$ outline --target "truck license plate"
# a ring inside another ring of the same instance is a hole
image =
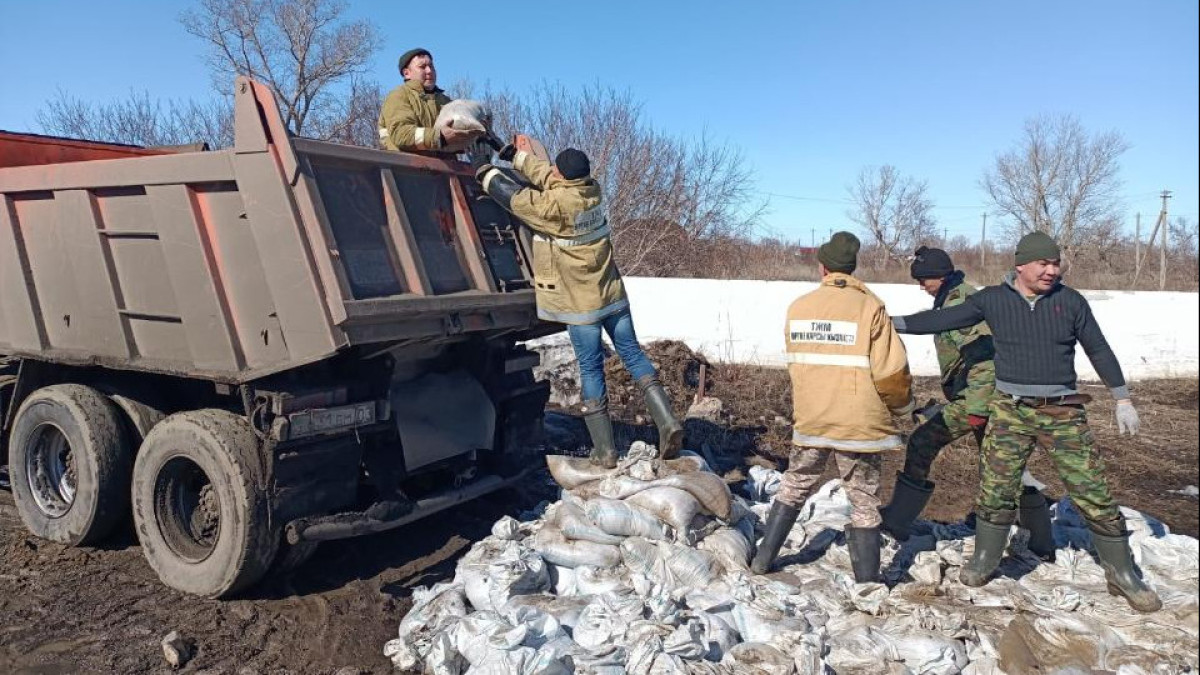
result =
[[[311,410],[289,415],[290,429],[289,438],[297,438],[322,433],[373,424],[376,419],[376,406],[373,401],[332,408]]]

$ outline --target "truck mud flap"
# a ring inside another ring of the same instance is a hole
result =
[[[294,544],[304,541],[328,541],[378,533],[397,528],[516,483],[527,477],[537,467],[531,466],[525,470],[513,476],[505,478],[495,475],[486,475],[471,483],[460,488],[440,492],[415,502],[403,503],[380,504],[366,511],[300,518],[292,521],[284,528],[288,543]]]

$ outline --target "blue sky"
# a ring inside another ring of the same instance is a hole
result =
[[[891,163],[907,175],[928,181],[939,221],[950,233],[977,237],[985,202],[977,180],[996,155],[1014,145],[1027,118],[1041,114],[1074,114],[1090,132],[1117,130],[1132,145],[1121,161],[1130,228],[1138,210],[1147,224],[1158,214],[1158,190],[1172,189],[1171,213],[1197,218],[1198,140],[1198,5],[1194,0],[945,2],[761,2],[451,3],[414,10],[410,3],[351,1],[349,14],[374,20],[386,40],[371,75],[387,87],[397,83],[396,55],[417,44],[433,50],[443,85],[462,78],[521,91],[545,80],[573,87],[594,83],[630,90],[654,125],[686,137],[704,133],[740,148],[755,173],[757,191],[770,203],[765,225],[773,232],[804,241],[848,225],[846,189],[863,166]],[[0,129],[38,131],[34,115],[59,88],[84,99],[105,100],[144,90],[166,98],[208,97],[211,89],[200,42],[183,31],[176,17],[193,3],[179,0],[142,1],[0,0]]]

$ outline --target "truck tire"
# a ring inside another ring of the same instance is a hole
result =
[[[57,384],[34,391],[17,410],[9,439],[10,477],[16,506],[23,522],[32,533],[45,539],[74,546],[96,544],[110,533],[128,510],[133,451],[123,425],[120,412],[107,397],[92,388],[74,384]]]
[[[145,557],[164,583],[177,590],[211,598],[227,597],[254,585],[270,567],[279,543],[279,534],[271,528],[269,499],[266,491],[258,439],[246,419],[223,410],[200,410],[173,414],[154,426],[147,435],[139,451],[133,471],[133,510],[135,524]]]

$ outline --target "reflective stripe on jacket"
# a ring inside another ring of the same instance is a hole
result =
[[[414,79],[406,82],[389,93],[382,106],[378,121],[379,142],[382,148],[389,150],[436,150],[442,146],[440,134],[433,127],[440,111],[450,100],[441,89],[426,91],[422,83]]]
[[[591,324],[628,308],[629,304],[621,277],[616,264],[600,185],[591,178],[568,180],[553,175],[551,164],[522,150],[515,155],[513,165],[536,187],[519,190],[512,198],[511,211],[534,231],[533,253],[535,293],[539,317],[545,320],[578,325]]]
[[[843,273],[829,273],[817,289],[795,300],[788,309],[785,333],[793,398],[793,445],[869,453],[902,447],[904,443],[892,416],[910,413],[915,407],[906,351],[882,303],[861,281]]]

